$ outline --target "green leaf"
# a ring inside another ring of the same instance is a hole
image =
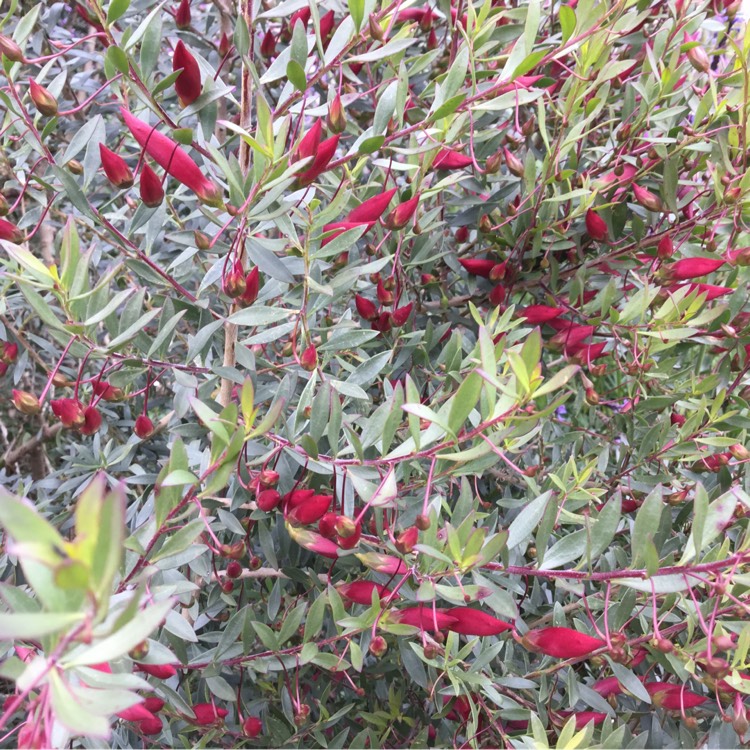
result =
[[[534,530],[543,516],[553,492],[547,491],[535,499],[527,505],[523,509],[513,521],[508,528],[509,535],[507,543],[508,548],[512,549],[531,538]]]
[[[562,32],[562,40],[563,44],[569,40],[573,34],[575,30],[577,22],[575,12],[569,5],[561,5],[558,10],[559,20]]]
[[[733,488],[710,504],[704,512],[705,520],[699,519],[700,496],[706,498],[705,491],[699,483],[696,488],[696,513],[693,529],[685,545],[684,551],[679,564],[684,565],[690,561],[721,534],[731,522],[738,502],[738,493],[743,491],[738,488]],[[699,525],[695,527],[698,520]]]
[[[659,527],[664,508],[661,486],[657,486],[645,499],[636,516],[632,537],[632,544],[633,566],[638,567],[645,558],[646,546],[653,538]]]
[[[479,400],[481,394],[483,382],[481,377],[475,372],[471,372],[460,385],[453,398],[448,418],[448,428],[456,435],[472,411],[476,406]]]
[[[290,60],[286,69],[286,74],[288,79],[298,91],[303,92],[307,89],[307,81],[304,69],[299,63],[294,60]]]
[[[70,630],[72,625],[79,623],[84,619],[84,614],[77,612],[61,613],[38,612],[34,613],[0,613],[0,640],[12,641],[16,640],[21,641],[41,638],[65,630]]]
[[[60,723],[73,734],[82,735],[93,738],[109,739],[110,731],[110,723],[107,717],[94,714],[89,706],[83,705],[72,691],[72,687],[67,684],[57,670],[53,670],[48,673],[51,691],[51,703],[55,718]]]

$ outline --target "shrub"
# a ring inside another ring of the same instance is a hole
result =
[[[747,429],[749,394],[747,65],[737,4],[592,0],[415,4],[366,1],[227,3],[74,0],[11,7],[2,22],[2,302],[3,450],[1,639],[4,746],[545,747],[733,747],[746,740],[749,692]]]

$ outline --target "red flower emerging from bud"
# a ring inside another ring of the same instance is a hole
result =
[[[119,109],[129,129],[136,140],[146,152],[150,156],[173,177],[196,193],[201,201],[211,206],[221,206],[223,203],[220,189],[211,181],[205,177],[202,170],[180,146],[167,137],[157,131],[151,126],[137,118],[124,108]]]
[[[401,203],[392,210],[385,220],[384,223],[387,228],[393,230],[399,230],[405,227],[413,218],[419,205],[420,195],[418,192],[414,197]]]
[[[392,593],[390,589],[383,585],[364,580],[362,581],[355,581],[338,585],[337,589],[341,596],[354,603],[366,605],[370,605],[372,600],[372,594],[375,590],[381,600],[387,598]]]
[[[125,189],[131,187],[134,182],[132,171],[122,157],[112,151],[103,144],[99,143],[99,147],[102,166],[107,177],[114,186],[120,189]]]
[[[468,607],[455,607],[447,610],[447,614],[455,619],[455,622],[448,626],[448,629],[454,632],[471,636],[485,636],[496,635],[512,629],[512,625],[482,611]]]
[[[600,242],[606,240],[608,236],[608,228],[606,223],[596,212],[591,209],[586,211],[585,222],[587,232],[592,239]]]
[[[332,495],[314,495],[303,503],[291,509],[287,514],[287,520],[298,525],[309,525],[317,522],[326,514],[330,507],[333,499]]]
[[[200,70],[196,59],[180,39],[175,47],[173,58],[173,71],[181,70],[174,84],[181,106],[187,106],[195,101],[201,95],[202,87]]]
[[[49,402],[53,412],[66,428],[78,428],[85,424],[86,419],[83,406],[78,400],[71,398],[62,398]]]
[[[456,618],[450,615],[446,610],[438,608],[434,610],[430,607],[416,606],[393,611],[389,615],[389,619],[400,624],[412,625],[423,630],[433,631],[449,629],[456,623]]]
[[[376,305],[370,300],[356,293],[355,298],[355,305],[358,313],[364,320],[371,321],[378,317],[378,313]]]
[[[304,187],[310,184],[321,174],[326,171],[329,163],[332,159],[337,147],[340,135],[335,135],[321,142],[316,151],[312,162],[305,171],[299,174],[297,178],[297,186]]]
[[[44,87],[31,78],[29,82],[30,88],[30,96],[37,110],[44,116],[50,117],[56,115],[58,111],[58,103],[54,96]]]
[[[175,23],[178,29],[184,30],[189,28],[191,24],[191,15],[190,0],[182,0],[175,12]]]
[[[400,327],[407,321],[413,308],[413,302],[398,308],[393,311],[391,315],[391,322],[394,327]]]
[[[40,402],[36,396],[27,392],[14,389],[12,391],[12,396],[14,405],[22,414],[33,415],[38,414],[41,410]]]
[[[152,208],[159,206],[163,201],[165,193],[161,181],[154,171],[148,164],[144,162],[140,175],[140,193],[141,199],[146,206]]]
[[[0,240],[5,240],[17,244],[22,242],[24,235],[22,231],[18,229],[16,225],[11,222],[4,219],[0,219]]]
[[[194,705],[192,709],[195,716],[195,723],[201,726],[213,724],[218,722],[228,715],[228,710],[216,707],[211,703],[200,703]]]
[[[84,435],[92,435],[98,430],[102,423],[102,418],[101,414],[96,407],[89,405],[84,410],[84,423],[79,428],[80,433]]]
[[[438,153],[433,162],[433,168],[439,170],[456,170],[465,168],[473,164],[472,158],[458,152],[446,149],[442,149]]]
[[[135,420],[134,432],[140,439],[145,440],[151,437],[155,430],[153,422],[146,414],[142,414]]]
[[[276,38],[271,30],[267,30],[262,39],[260,47],[260,53],[263,57],[268,58],[272,57],[275,53],[276,49]]]
[[[557,658],[567,659],[587,656],[606,644],[604,640],[564,627],[549,627],[529,631],[522,639],[523,645],[530,650]]]
[[[318,365],[318,359],[316,347],[311,343],[302,353],[300,356],[300,366],[305,370],[310,372],[316,369]]]
[[[527,323],[532,324],[541,324],[546,323],[557,318],[566,311],[562,308],[554,307],[543,305],[532,305],[518,311],[518,316],[525,318]]]

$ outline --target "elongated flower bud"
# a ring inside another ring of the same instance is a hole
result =
[[[372,600],[372,593],[376,592],[381,600],[390,596],[392,592],[387,586],[365,580],[361,580],[337,585],[337,590],[343,599],[347,599],[351,602],[364,605],[369,606]]]
[[[529,324],[543,324],[555,319],[562,315],[565,311],[563,308],[540,305],[532,305],[517,311],[518,317],[524,317]]]
[[[316,347],[311,343],[302,353],[300,356],[300,364],[302,368],[310,372],[316,369],[318,365],[318,359]]]
[[[140,193],[141,199],[146,206],[151,208],[159,206],[163,202],[165,193],[160,179],[149,165],[144,162],[140,175]]]
[[[694,46],[689,49],[687,53],[687,57],[690,64],[697,72],[707,73],[710,69],[710,63],[705,49],[701,46]]]
[[[30,79],[29,83],[30,87],[30,96],[37,110],[44,116],[49,117],[56,115],[58,111],[58,104],[56,98],[44,87],[37,83],[34,79]]]
[[[370,300],[358,294],[355,297],[355,305],[358,313],[364,320],[371,321],[378,317],[378,311],[376,305]]]
[[[384,213],[397,189],[393,189],[380,193],[365,201],[359,206],[351,211],[347,216],[347,222],[362,223],[376,222]]]
[[[242,726],[243,734],[247,737],[253,739],[258,737],[262,731],[263,727],[262,721],[258,718],[253,716],[249,716],[244,719]]]
[[[328,129],[335,134],[341,133],[345,130],[347,122],[346,116],[341,99],[340,94],[336,95],[329,105],[327,120]]]
[[[462,169],[472,165],[473,161],[471,157],[448,149],[442,149],[438,153],[433,162],[433,168],[440,170],[453,170]]]
[[[413,308],[413,302],[408,304],[394,310],[391,314],[391,320],[393,327],[399,327],[405,324],[409,317]]]
[[[638,203],[645,208],[651,211],[658,212],[662,210],[663,206],[660,198],[648,190],[639,186],[634,183],[633,188],[635,198]]]
[[[170,664],[152,664],[138,663],[137,667],[139,670],[159,679],[165,680],[177,674],[177,672],[174,666]]]
[[[200,96],[202,88],[200,69],[195,58],[180,39],[175,47],[173,58],[173,71],[181,70],[174,83],[175,88],[182,106],[187,106],[192,103]]]
[[[456,618],[450,615],[447,610],[423,606],[415,606],[394,611],[390,611],[388,617],[390,621],[413,626],[428,631],[435,631],[449,629],[452,625],[456,623]]]
[[[12,392],[13,403],[17,410],[24,414],[31,415],[38,414],[41,410],[41,406],[38,398],[34,395],[24,391],[13,389]]]
[[[0,34],[0,53],[12,62],[25,62],[25,58],[22,49],[10,37]]]
[[[333,31],[335,23],[335,14],[334,10],[330,10],[320,18],[320,34],[324,49],[329,41]]]
[[[178,29],[184,30],[189,28],[191,24],[191,15],[190,0],[181,0],[181,1],[175,12],[175,23]]]
[[[96,407],[89,405],[84,410],[84,420],[83,424],[79,426],[79,432],[84,435],[91,435],[97,432],[102,423],[102,418],[101,414]]]
[[[259,509],[265,512],[270,512],[280,505],[281,497],[278,491],[274,489],[267,489],[260,492],[256,497],[256,503]]]
[[[152,158],[173,177],[196,193],[200,200],[209,205],[218,207],[223,205],[221,190],[215,183],[205,177],[201,169],[179,145],[146,123],[137,118],[124,108],[119,109],[129,129],[136,140],[146,152]]]
[[[416,195],[408,200],[401,203],[392,210],[385,220],[384,223],[387,228],[393,230],[399,230],[405,227],[413,218],[419,205],[420,195],[418,192]]]
[[[135,420],[134,433],[142,440],[146,440],[152,436],[155,430],[153,422],[146,414],[142,414]]]
[[[222,287],[225,294],[232,298],[238,298],[242,296],[246,290],[245,272],[241,262],[237,260],[223,278]]]
[[[374,14],[370,14],[368,18],[368,27],[370,35],[374,40],[382,42],[385,37],[385,33],[382,27]]]
[[[292,523],[298,525],[309,525],[318,522],[328,511],[333,500],[332,495],[313,495],[309,500],[291,509],[286,517]]]
[[[336,543],[311,530],[298,528],[288,523],[287,522],[286,528],[290,536],[298,545],[319,555],[331,559],[336,559],[342,554],[340,549]]]
[[[518,177],[522,177],[524,173],[524,167],[523,162],[519,159],[506,147],[503,150],[506,165],[512,174]]]
[[[294,161],[310,157],[315,155],[321,142],[323,129],[322,121],[318,119],[300,141],[294,155]]]
[[[561,627],[549,627],[529,631],[522,639],[522,643],[527,649],[557,658],[567,659],[587,656],[607,644],[602,639],[591,636],[569,628]]]
[[[488,296],[488,300],[490,304],[496,307],[500,305],[504,302],[507,295],[507,291],[506,287],[502,284],[496,284],[490,292]]]
[[[664,682],[651,682],[644,685],[652,699],[654,704],[668,710],[679,710],[696,707],[706,702],[707,698],[684,688],[684,685],[680,685]]]
[[[0,219],[0,239],[8,241],[17,244],[23,241],[24,233],[13,223],[4,219]]]
[[[227,709],[217,707],[211,703],[200,703],[191,706],[195,717],[194,723],[200,726],[204,726],[214,724],[222,721],[229,714]]]
[[[260,47],[260,54],[265,58],[270,58],[275,54],[277,41],[275,36],[269,28],[265,33],[262,39]]]
[[[489,278],[490,273],[497,264],[496,261],[489,259],[483,259],[469,258],[467,259],[459,259],[459,262],[469,274],[485,278]]]
[[[657,257],[663,260],[671,257],[674,252],[674,247],[671,235],[665,234],[660,240],[657,246]]]
[[[715,271],[726,262],[720,258],[685,258],[670,265],[666,272],[667,276],[670,281],[680,281],[694,278],[706,275]]]
[[[10,364],[16,361],[18,354],[19,348],[17,343],[7,342],[8,341],[2,343],[2,348],[0,351],[0,360],[7,364]]]
[[[592,239],[600,242],[607,239],[608,235],[608,228],[606,223],[596,212],[589,208],[586,213],[585,220],[586,228],[587,232]]]
[[[376,295],[381,305],[388,306],[392,305],[394,301],[394,297],[393,292],[386,288],[381,277],[378,281],[376,289]]]
[[[449,624],[448,629],[457,633],[473,636],[485,636],[496,635],[512,629],[512,625],[480,610],[468,607],[455,607],[447,610],[447,614],[455,619],[455,623]]]
[[[401,559],[397,557],[373,552],[356,554],[356,557],[361,561],[363,565],[376,571],[388,575],[395,575],[404,574],[407,570],[405,565]]]
[[[134,182],[132,171],[123,158],[109,149],[104,144],[100,143],[99,145],[101,161],[104,172],[111,183],[116,187],[120,189],[126,189],[132,186]]]

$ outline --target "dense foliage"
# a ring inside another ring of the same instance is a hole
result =
[[[161,2],[130,0],[11,3],[0,21],[2,124],[0,131],[0,336],[2,473],[0,575],[0,744],[4,747],[737,747],[748,739],[750,556],[747,434],[750,426],[748,51],[738,3],[650,0],[440,0],[423,5],[373,0]]]

